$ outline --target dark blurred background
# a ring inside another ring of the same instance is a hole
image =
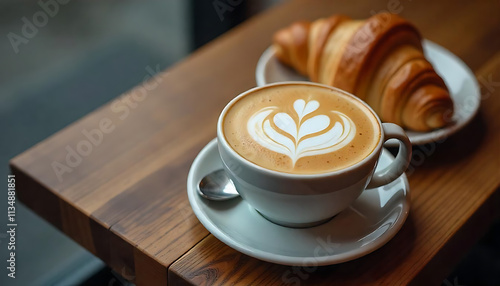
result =
[[[146,74],[146,67],[165,69],[188,55],[197,48],[233,27],[252,15],[280,1],[242,1],[231,11],[224,12],[221,20],[212,1],[202,0],[181,1],[177,0],[122,1],[84,1],[74,0],[58,6],[58,10],[48,4],[54,16],[49,15],[47,23],[38,29],[27,43],[14,41],[14,46],[8,36],[12,32],[22,37],[23,16],[32,22],[34,13],[45,10],[37,1],[2,0],[0,4],[0,126],[2,133],[0,143],[0,175],[8,174],[8,160],[95,109],[140,83]],[[108,270],[103,263],[18,202],[17,265],[17,276],[14,281],[0,274],[0,285],[60,285],[121,285],[123,281]],[[1,270],[6,268],[6,235],[2,224],[0,235]],[[0,205],[6,206],[6,196],[0,196]],[[54,2],[50,0],[42,0],[44,4]]]
[[[22,36],[23,18],[32,20],[34,14],[44,9],[37,1],[2,0],[0,4],[0,64],[0,129],[2,133],[0,143],[0,175],[8,175],[8,160],[93,110],[140,83],[146,73],[145,67],[165,69],[188,55],[194,50],[255,14],[269,8],[283,0],[249,0],[231,1],[238,4],[222,14],[218,13],[212,0],[88,1],[62,1],[54,15],[47,18],[46,24],[34,31],[31,38],[22,40],[13,37],[11,32]],[[5,275],[0,275],[0,285],[127,285],[126,279],[111,271],[98,259],[27,209],[18,203],[17,218],[19,225],[17,235],[17,279],[8,281]],[[443,284],[447,286],[500,283],[498,277],[500,270],[500,228],[498,223],[483,240],[476,246]],[[5,244],[7,237],[3,228],[0,234],[0,257],[7,257]],[[6,206],[6,196],[0,196],[0,205]],[[46,4],[56,0],[41,0]],[[7,265],[2,261],[2,269]]]

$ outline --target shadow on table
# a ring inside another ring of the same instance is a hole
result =
[[[393,239],[379,249],[363,257],[347,262],[335,265],[316,267],[304,267],[296,266],[292,267],[280,266],[282,272],[286,274],[288,270],[296,275],[283,275],[282,279],[285,284],[300,281],[300,285],[327,285],[332,277],[336,278],[336,284],[341,285],[350,284],[354,281],[361,284],[369,284],[375,281],[381,281],[382,277],[386,276],[395,268],[402,263],[407,255],[412,251],[416,235],[414,222],[410,214],[402,228]],[[391,252],[390,248],[403,249],[403,251],[397,253]],[[338,276],[334,275],[337,271]],[[404,247],[399,246],[404,244]]]

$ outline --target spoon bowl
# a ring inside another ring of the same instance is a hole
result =
[[[208,174],[202,178],[198,184],[197,191],[199,195],[206,199],[218,201],[222,201],[232,199],[238,197],[239,195],[233,183],[226,173],[223,169],[219,169]]]

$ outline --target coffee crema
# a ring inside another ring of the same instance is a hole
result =
[[[318,86],[305,86],[298,84],[289,84],[266,87],[249,93],[239,99],[230,106],[223,120],[223,133],[230,146],[239,154],[246,159],[264,168],[287,173],[305,174],[324,173],[342,169],[355,164],[369,155],[376,147],[380,139],[381,132],[375,115],[361,103],[347,95],[334,89]]]

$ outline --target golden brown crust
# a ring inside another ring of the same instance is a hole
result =
[[[424,56],[419,32],[411,23],[396,15],[388,13],[380,13],[364,21],[354,20],[342,15],[336,15],[326,19],[320,19],[312,23],[306,22],[299,22],[277,32],[274,38],[274,44],[278,59],[315,81],[337,87],[352,93],[366,101],[384,121],[397,123],[405,128],[420,131],[427,131],[445,126],[453,111],[453,104],[445,84]]]
[[[336,86],[334,83],[340,69],[339,67],[352,34],[362,26],[363,21],[345,21],[340,23],[334,33],[328,38],[328,42],[325,46],[325,50],[322,57],[320,64],[319,76],[320,82],[330,85]],[[337,86],[349,92],[355,91],[349,86]]]
[[[321,57],[326,44],[333,30],[337,28],[339,24],[346,20],[350,20],[350,18],[346,16],[342,15],[335,15],[325,19],[320,19],[312,23],[311,28],[311,34],[309,40],[310,54],[309,52],[307,72],[309,76],[312,81],[317,81]]]
[[[358,94],[364,95],[363,99],[378,113],[380,112],[380,105],[383,92],[391,79],[395,74],[405,63],[422,57],[422,52],[409,45],[403,45],[391,51],[392,52],[374,71],[370,78],[365,80],[359,80],[358,86],[356,92]]]
[[[383,56],[389,52],[394,45],[411,43],[409,44],[420,45],[421,38],[414,26],[399,16],[388,13],[380,13],[366,20],[362,26],[354,32],[342,56],[333,85],[342,88],[356,91],[356,85],[361,72],[365,72],[366,67],[370,61],[379,61]]]
[[[449,96],[448,90],[432,85],[427,85],[420,88],[413,92],[413,96],[411,96],[402,114],[403,124],[407,123],[411,123],[412,129],[418,131],[426,131],[430,129],[438,128],[450,123],[452,112],[453,114],[453,103]]]
[[[304,75],[307,75],[308,47],[308,39],[310,23],[305,21],[300,21],[292,24],[288,29],[284,29],[277,32],[274,37],[274,41],[278,49],[276,54],[279,60],[280,60],[295,68],[299,72]]]

